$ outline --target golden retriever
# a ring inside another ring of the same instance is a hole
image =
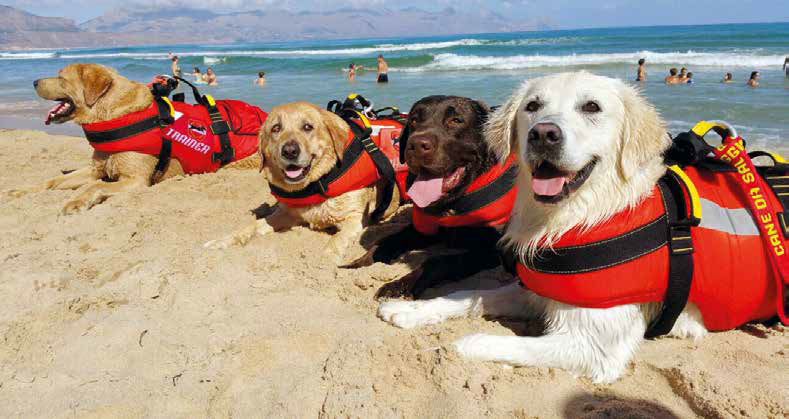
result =
[[[491,118],[486,128],[486,139],[501,157],[514,150],[520,158],[522,167],[518,180],[519,195],[503,240],[508,245],[513,246],[520,257],[533,257],[539,249],[549,247],[573,227],[592,228],[620,211],[634,207],[652,192],[655,184],[666,171],[662,153],[671,145],[664,123],[651,105],[633,88],[620,81],[583,72],[552,75],[525,82]],[[462,291],[428,301],[387,301],[379,307],[379,317],[404,329],[474,314],[523,318],[543,318],[546,325],[546,335],[537,337],[471,335],[456,341],[453,345],[463,356],[518,365],[563,368],[577,375],[587,376],[598,382],[612,381],[620,377],[644,336],[647,325],[658,313],[659,303],[621,305],[606,309],[579,308],[541,297],[515,283],[491,290]],[[676,336],[700,338],[707,333],[699,309],[689,302],[669,334]],[[550,163],[550,170],[562,176],[541,176],[546,162]]]
[[[289,192],[302,190],[326,174],[341,161],[350,128],[344,120],[335,114],[305,102],[296,102],[273,107],[259,134],[261,158],[261,170],[270,184]],[[279,201],[272,214],[227,237],[206,243],[205,247],[219,249],[235,244],[245,244],[256,235],[264,235],[272,232],[285,230],[297,225],[307,225],[313,230],[338,229],[326,249],[336,262],[342,261],[349,244],[358,237],[369,220],[368,214],[375,208],[383,183],[379,182],[367,187],[342,194],[315,205],[303,207],[291,207]],[[395,188],[393,198],[382,218],[387,218],[395,212],[399,204],[399,191]]]
[[[126,79],[110,68],[96,64],[71,64],[62,69],[56,77],[37,80],[34,84],[36,92],[42,98],[58,102],[48,116],[48,121],[59,123],[73,121],[78,124],[87,124],[112,120],[147,108],[152,105],[153,97],[148,86]],[[94,151],[91,165],[67,174],[54,177],[38,185],[7,191],[7,195],[18,197],[28,193],[52,189],[78,189],[77,196],[65,204],[62,213],[67,214],[75,213],[93,206],[120,192],[151,186],[151,177],[157,162],[156,156],[133,152],[106,153]],[[249,157],[230,164],[224,167],[247,168],[259,167],[258,154]],[[181,165],[173,158],[161,179],[184,174]]]

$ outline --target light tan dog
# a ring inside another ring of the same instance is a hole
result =
[[[62,69],[56,77],[37,80],[34,84],[37,94],[42,98],[59,102],[49,113],[48,121],[59,123],[73,121],[78,124],[87,124],[112,120],[148,108],[152,104],[153,96],[145,85],[126,79],[110,68],[95,64],[71,64]],[[151,177],[157,162],[156,156],[133,152],[104,153],[96,151],[93,155],[91,165],[67,174],[55,177],[31,187],[7,191],[6,195],[17,197],[33,192],[54,189],[79,189],[77,196],[66,204],[62,210],[64,214],[75,213],[93,206],[120,192],[151,186]],[[240,168],[254,168],[259,166],[259,155],[254,155],[226,166]],[[162,177],[163,179],[184,174],[177,160],[173,159]]]
[[[341,159],[349,131],[349,125],[335,114],[304,101],[281,105],[273,108],[262,128],[259,135],[262,158],[261,170],[270,184],[289,192],[302,190],[329,172]],[[383,184],[378,183],[331,198],[319,204],[303,207],[290,207],[279,201],[272,214],[227,237],[205,243],[206,248],[222,249],[234,244],[245,244],[255,236],[288,229],[297,225],[307,225],[313,230],[338,229],[332,238],[327,250],[338,263],[343,260],[345,250],[352,241],[358,238],[365,226],[370,222],[368,214],[375,208]],[[396,187],[393,198],[382,218],[387,218],[395,212],[399,204],[399,194]]]

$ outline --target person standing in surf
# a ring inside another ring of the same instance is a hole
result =
[[[789,78],[789,56],[787,56],[783,64],[783,69],[787,78]]]
[[[759,81],[760,75],[758,71],[753,71],[747,83],[749,87],[755,88],[759,86]]]
[[[638,65],[637,76],[636,81],[641,82],[642,82],[646,81],[647,73],[645,66],[645,60],[646,59],[642,58],[638,60]]]
[[[377,59],[377,83],[388,83],[388,72],[389,68],[387,63],[384,58],[380,53]]]
[[[265,72],[262,72],[262,71],[258,73],[258,77],[255,81],[254,83],[258,86],[261,87],[265,87],[266,81],[265,76]]]
[[[356,68],[354,64],[352,63],[351,63],[348,68],[348,78],[349,82],[353,82],[355,81],[356,73]]]
[[[177,56],[173,56],[171,60],[172,61],[171,66],[171,71],[173,76],[181,77],[182,75],[180,67],[178,63],[179,61],[179,57]]]

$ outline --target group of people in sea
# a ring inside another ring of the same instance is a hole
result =
[[[693,73],[688,71],[687,68],[683,67],[678,71],[676,67],[669,69],[669,75],[665,77],[664,81],[666,85],[687,84],[694,84]],[[641,58],[638,62],[636,81],[641,82],[646,81],[647,75],[645,58]],[[754,70],[746,83],[749,87],[755,88],[759,86],[760,73]],[[726,84],[734,82],[732,72],[726,72],[721,82]],[[787,57],[784,63],[784,70],[789,78],[789,57]]]
[[[389,83],[388,74],[389,68],[388,64],[381,53],[377,58],[377,83]],[[365,69],[363,66],[350,63],[348,69],[348,79],[350,83],[355,81],[357,71],[361,71]]]
[[[201,73],[201,70],[195,66],[191,74],[195,79],[195,83],[200,84],[206,84],[210,86],[218,86],[217,76],[212,68],[208,67],[205,73]],[[168,56],[171,61],[171,72],[173,76],[182,77],[183,73],[179,65],[179,57],[168,52]]]

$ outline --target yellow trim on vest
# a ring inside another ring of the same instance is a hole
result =
[[[359,117],[363,124],[365,128],[371,128],[371,124],[369,120],[363,113],[356,111],[354,111]]]
[[[702,210],[699,193],[694,183],[680,167],[676,165],[667,167],[678,176],[680,180],[684,183],[690,197],[691,205],[691,215],[698,220],[702,220]]]
[[[349,94],[347,98],[353,100],[357,98],[358,96],[358,94],[354,93],[350,93],[352,94]]]
[[[214,98],[210,95],[205,95],[206,100],[208,101],[209,105],[214,106],[216,106],[216,103]]]
[[[173,105],[169,98],[165,97],[160,97],[168,104],[170,111],[170,116],[174,117],[175,115],[175,110]]]
[[[771,152],[766,152],[778,163],[787,163],[787,162],[780,154]]]

